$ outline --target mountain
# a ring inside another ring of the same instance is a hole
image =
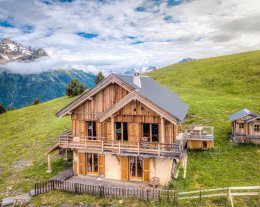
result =
[[[60,97],[65,95],[64,91],[66,86],[72,78],[76,78],[88,88],[94,86],[95,82],[95,75],[85,72],[81,70],[51,70],[37,74],[27,74],[27,75],[11,73],[5,68],[5,64],[11,62],[20,61],[29,63],[38,59],[42,57],[47,57],[48,55],[46,51],[41,48],[37,49],[33,49],[30,47],[26,47],[21,44],[16,42],[9,39],[3,39],[0,43],[0,87],[1,91],[0,96],[0,102],[6,107],[10,107],[19,108],[32,103],[34,99],[40,99],[41,103],[55,98]]]
[[[34,99],[40,99],[41,102],[43,102],[60,97],[65,95],[64,89],[71,79],[76,78],[88,88],[93,87],[95,83],[96,76],[90,73],[87,73],[83,71],[74,69],[72,70],[57,70],[35,74],[26,75],[18,74],[11,73],[7,71],[0,71],[0,86],[1,90],[0,97],[0,103],[3,103],[4,107],[8,107],[11,106],[15,108],[19,108],[32,103]]]
[[[196,59],[192,58],[188,57],[189,58],[185,58],[179,61],[178,63],[188,62]]]
[[[152,71],[157,69],[157,67],[153,66],[144,66],[142,67],[138,67],[130,68],[124,71],[122,74],[129,75],[135,75],[133,74],[137,72],[139,73],[143,73]]]
[[[47,52],[43,49],[41,48],[37,49],[33,49],[30,47],[26,47],[21,44],[11,40],[7,38],[4,38],[0,43],[0,63],[2,64],[7,63],[13,61],[26,61],[24,62],[32,61],[39,58],[43,57],[48,56]]]

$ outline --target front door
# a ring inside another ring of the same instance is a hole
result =
[[[141,157],[129,157],[129,171],[130,179],[133,180],[143,180],[143,158]]]

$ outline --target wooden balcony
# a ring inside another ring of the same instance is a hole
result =
[[[176,158],[181,159],[185,151],[186,141],[186,137],[185,139],[184,133],[180,133],[177,138],[175,143],[172,144],[143,142],[129,142],[113,140],[109,140],[104,137],[74,137],[69,133],[60,135],[60,142],[59,144],[61,148],[77,149],[86,150],[89,152],[98,153],[107,153],[119,155],[131,156],[135,155],[138,156],[153,157]]]
[[[231,134],[231,138],[234,143],[251,143],[259,145],[260,143],[260,135],[248,135],[241,133],[233,133],[235,134]]]
[[[185,131],[186,136],[187,140],[196,140],[207,141],[214,140],[214,130],[213,126],[203,126],[195,125],[193,126],[188,126]]]

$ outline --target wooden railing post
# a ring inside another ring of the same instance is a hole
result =
[[[140,142],[138,142],[138,157],[140,153]]]
[[[119,155],[121,152],[121,141],[119,141],[118,145],[119,151]]]
[[[158,143],[158,156],[160,156],[160,143]]]
[[[102,152],[104,152],[104,141],[102,139]]]

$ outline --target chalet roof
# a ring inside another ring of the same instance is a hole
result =
[[[111,81],[115,82],[124,87],[130,92],[135,91],[143,97],[159,107],[160,108],[176,118],[180,121],[183,121],[187,113],[188,105],[184,103],[180,100],[178,95],[158,83],[152,79],[148,77],[144,76],[137,76],[141,80],[134,81],[135,76],[123,75],[115,74],[111,74],[99,84],[87,92],[82,95],[74,101],[55,114],[60,117],[66,115],[85,101],[100,90],[108,85]]]
[[[169,89],[161,85],[152,79],[146,76],[138,76],[140,77],[141,87],[138,87],[140,86],[134,84],[134,76],[124,75],[115,74],[117,77],[125,82],[129,85],[133,87],[139,93],[144,97],[151,101],[181,121],[183,121],[187,113],[188,107],[188,105],[184,103],[180,100],[178,95]]]
[[[245,108],[246,109],[244,109],[233,114],[229,116],[230,121],[234,121],[244,117],[248,115],[257,115],[253,113],[249,110]]]

